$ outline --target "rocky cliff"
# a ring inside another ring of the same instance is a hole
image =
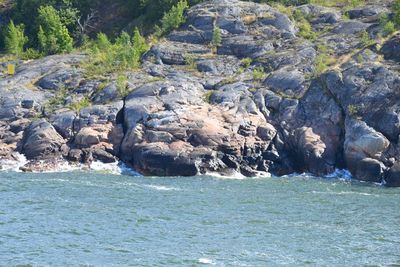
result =
[[[17,62],[17,75],[10,77],[0,77],[0,159],[10,159],[17,150],[32,161],[25,169],[43,169],[61,160],[86,163],[96,160],[110,162],[120,159],[146,175],[195,175],[199,173],[216,172],[228,175],[237,170],[247,176],[253,176],[260,172],[268,172],[279,175],[301,172],[323,175],[333,172],[336,168],[347,168],[357,179],[374,182],[384,182],[390,186],[400,186],[400,34],[394,33],[385,38],[379,23],[379,14],[388,10],[384,5],[371,3],[363,7],[349,10],[346,16],[338,9],[307,5],[296,7],[295,14],[301,13],[310,23],[315,38],[304,38],[298,22],[284,10],[274,8],[268,5],[234,0],[217,0],[197,5],[188,11],[186,24],[152,47],[143,57],[141,70],[128,73],[128,96],[122,96],[114,77],[108,77],[109,82],[86,76],[82,64],[87,55],[79,54],[52,56],[29,62]],[[215,24],[221,29],[222,43],[216,50],[209,46]],[[91,105],[78,106],[87,100]]]

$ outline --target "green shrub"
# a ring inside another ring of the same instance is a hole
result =
[[[246,69],[250,67],[252,63],[252,59],[250,58],[245,58],[241,60],[241,64],[243,68],[247,68]]]
[[[379,23],[383,30],[384,35],[386,36],[391,34],[395,32],[396,30],[396,28],[394,22],[390,20],[388,15],[384,13],[383,15],[382,13],[379,19]]]
[[[6,50],[8,53],[13,55],[17,57],[21,56],[24,50],[24,47],[28,40],[24,33],[24,25],[15,25],[13,21],[10,21],[6,31],[5,42]]]
[[[140,32],[138,28],[135,28],[134,33],[132,38],[132,42],[135,49],[135,53],[137,53],[139,57],[143,54],[149,50],[149,46],[146,42],[145,38],[140,34]]]
[[[205,101],[210,104],[211,104],[211,99],[215,92],[214,90],[210,90],[206,92],[204,96]]]
[[[318,54],[314,62],[314,69],[313,76],[316,77],[317,77],[328,69],[329,67],[330,66],[336,63],[336,59],[328,54],[324,53],[320,53],[322,54]]]
[[[373,41],[369,36],[369,33],[368,32],[364,30],[361,34],[361,41],[363,46],[369,46],[373,44],[374,43],[374,39]]]
[[[179,26],[185,22],[184,12],[188,9],[189,6],[187,0],[180,0],[177,4],[172,7],[169,11],[165,13],[161,20],[161,26],[157,26],[156,29],[156,36],[159,37],[163,36],[178,28]]]
[[[69,107],[69,108],[77,113],[78,113],[84,108],[89,107],[91,103],[90,102],[89,98],[85,97],[80,100],[80,101],[72,103]]]
[[[28,48],[22,55],[22,59],[26,60],[35,59],[41,58],[43,56],[42,53],[37,50],[30,48]]]
[[[185,63],[188,67],[188,69],[192,71],[197,70],[196,60],[193,54],[187,54],[185,56],[184,55]]]
[[[63,24],[59,15],[57,11],[51,6],[44,6],[39,8],[38,25],[39,25],[38,40],[40,49],[43,53],[48,54],[52,54],[68,52],[72,51],[73,45],[73,40],[69,34],[68,29]]]
[[[124,32],[116,39],[115,43],[112,43],[104,33],[99,33],[96,40],[90,45],[88,51],[89,55],[89,59],[85,66],[87,75],[98,75],[132,69],[136,69],[140,67],[140,58],[149,48],[145,40],[141,35],[138,29],[135,29],[132,38],[128,33]]]
[[[315,40],[317,37],[317,33],[312,29],[311,24],[304,18],[297,22],[297,25],[299,29],[298,35],[306,39],[311,40]]]
[[[396,31],[395,24],[391,21],[390,21],[386,23],[383,28],[384,33],[386,36],[391,34],[395,32]]]
[[[116,86],[118,91],[120,95],[124,97],[128,95],[129,91],[128,90],[127,83],[127,79],[126,75],[119,75],[116,80]]]
[[[220,28],[216,25],[215,24],[213,31],[212,39],[211,44],[214,48],[216,48],[220,46],[222,42],[221,32]]]
[[[253,79],[255,81],[260,81],[264,79],[265,78],[265,74],[264,69],[262,66],[258,66],[255,68],[254,69],[252,73]]]
[[[335,6],[344,6],[343,9],[348,9],[356,7],[361,5],[364,4],[365,0],[311,0],[310,3],[318,5],[330,7]]]
[[[349,115],[354,117],[355,116],[356,116],[358,112],[358,108],[354,105],[350,105],[347,107],[348,113]]]

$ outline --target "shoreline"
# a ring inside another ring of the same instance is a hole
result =
[[[78,171],[101,173],[115,175],[120,175],[146,177],[163,177],[161,176],[145,176],[141,174],[121,161],[117,161],[113,163],[105,163],[98,161],[94,161],[90,164],[76,163],[70,162],[65,160],[53,161],[52,162],[43,160],[39,161],[30,161],[26,159],[24,155],[17,153],[13,155],[20,160],[0,160],[0,172],[33,173],[57,173],[80,172]],[[207,172],[203,174],[199,173],[193,176],[207,177],[208,176],[223,179],[242,180],[249,179],[268,178],[277,177],[275,178],[300,177],[318,177],[324,179],[337,179],[347,181],[351,181],[355,179],[348,170],[337,169],[333,172],[323,176],[319,176],[309,173],[295,173],[279,176],[266,172],[258,172],[256,176],[252,177],[247,177],[239,172],[237,171],[233,171],[228,175],[227,173]],[[373,185],[378,183],[369,183]],[[42,165],[42,169],[38,167]],[[30,168],[25,166],[31,166]],[[384,185],[382,182],[380,185]],[[32,168],[32,163],[34,164]]]

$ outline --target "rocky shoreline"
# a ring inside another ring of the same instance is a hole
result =
[[[14,62],[17,66],[17,74],[11,77],[0,77],[0,160],[11,159],[16,151],[23,154],[31,163],[29,168],[35,170],[46,168],[59,159],[79,163],[122,161],[144,175],[169,176],[189,176],[211,172],[227,175],[236,171],[251,178],[261,171],[279,175],[304,172],[322,176],[332,173],[336,169],[348,169],[356,179],[379,183],[383,181],[389,186],[400,186],[400,69],[399,63],[400,33],[367,44],[360,37],[365,31],[373,41],[382,31],[379,26],[379,14],[388,10],[383,6],[370,5],[349,11],[350,17],[345,19],[340,10],[310,5],[296,7],[304,14],[310,14],[313,31],[318,32],[318,40],[312,41],[299,37],[299,27],[285,13],[265,4],[247,2],[218,0],[197,5],[189,10],[186,24],[155,45],[144,55],[141,70],[127,73],[126,95],[121,90],[116,77],[87,77],[81,63],[88,57],[83,54],[58,55],[27,62]],[[222,32],[222,43],[215,53],[209,46],[215,23]],[[336,61],[323,71],[318,71],[318,58],[328,56]],[[83,105],[87,99],[91,105]]]

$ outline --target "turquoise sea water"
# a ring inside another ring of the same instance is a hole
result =
[[[206,177],[176,178],[152,178],[106,175],[75,172],[43,174],[0,173],[0,266],[14,266],[22,264],[37,266],[252,266],[400,266],[400,189],[386,188],[375,185],[355,183],[333,179],[321,179],[308,177],[268,178],[237,180]]]

